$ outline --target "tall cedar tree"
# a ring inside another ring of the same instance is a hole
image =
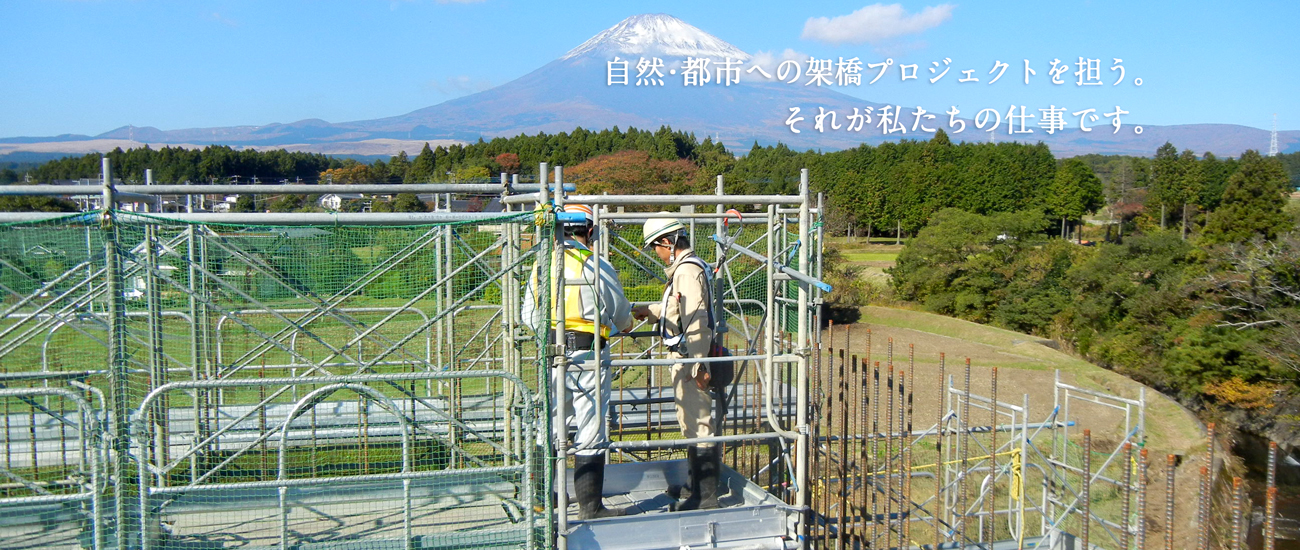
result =
[[[1148,208],[1159,211],[1161,228],[1165,227],[1169,211],[1179,203],[1178,197],[1181,179],[1181,170],[1183,166],[1179,161],[1177,148],[1167,141],[1165,144],[1158,148],[1152,164],[1152,182],[1149,189],[1146,203]]]
[[[411,164],[405,175],[404,183],[428,183],[432,182],[436,174],[436,168],[435,155],[429,144],[426,142],[421,152]]]
[[[1279,234],[1294,227],[1294,223],[1283,211],[1286,201],[1285,193],[1288,183],[1288,178],[1280,162],[1274,158],[1264,158],[1257,151],[1247,150],[1240,158],[1237,172],[1230,177],[1219,207],[1213,214],[1205,229],[1204,239],[1207,244],[1242,243],[1257,237],[1272,240]]]
[[[1066,223],[1081,220],[1084,215],[1097,209],[1103,204],[1103,192],[1101,182],[1083,161],[1076,159],[1068,159],[1061,164],[1051,185],[1046,200],[1048,208],[1055,217],[1061,220],[1063,237],[1066,233]]]

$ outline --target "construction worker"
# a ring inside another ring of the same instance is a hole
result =
[[[651,218],[643,226],[643,247],[652,247],[658,258],[665,264],[668,282],[660,303],[633,308],[635,319],[658,322],[661,338],[671,357],[683,359],[708,357],[714,336],[714,327],[710,297],[710,267],[692,251],[687,227],[680,221],[672,218]],[[684,438],[710,437],[714,435],[712,420],[713,400],[708,391],[711,376],[708,363],[683,361],[671,367],[677,417]],[[691,495],[676,506],[677,510],[709,509],[717,507],[718,479],[720,468],[720,448],[710,442],[688,447]]]
[[[630,306],[614,268],[607,262],[595,256],[590,248],[595,232],[591,207],[584,205],[565,205],[564,212],[580,215],[580,220],[563,225],[563,273],[565,284],[562,296],[555,296],[558,281],[551,282],[553,302],[557,306],[551,314],[551,326],[543,326],[545,315],[536,304],[536,291],[540,266],[535,266],[526,289],[522,309],[524,323],[538,331],[547,330],[554,339],[559,300],[563,300],[565,333],[568,369],[564,373],[566,409],[573,414],[570,418],[556,419],[558,436],[560,422],[572,422],[576,425],[575,448],[574,490],[583,520],[625,515],[625,510],[605,508],[602,496],[606,457],[603,449],[591,447],[608,442],[608,405],[611,389],[609,338],[612,333],[626,331],[631,327]],[[594,361],[594,346],[598,338],[602,341],[600,362]],[[600,284],[596,285],[597,272]]]

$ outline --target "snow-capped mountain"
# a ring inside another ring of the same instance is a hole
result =
[[[588,54],[613,57],[611,54],[620,54],[624,57],[635,56],[663,55],[681,57],[730,58],[745,61],[752,59],[750,55],[734,46],[675,17],[665,14],[644,14],[630,17],[593,37],[564,55],[559,60],[565,60]]]
[[[474,139],[480,136],[505,136],[526,133],[570,131],[579,126],[595,130],[613,127],[655,129],[662,125],[716,137],[733,148],[747,149],[755,141],[772,144],[781,141],[795,146],[837,148],[856,146],[861,137],[846,133],[817,135],[809,130],[794,135],[784,124],[793,106],[802,110],[809,129],[818,107],[849,112],[855,107],[878,106],[824,87],[793,85],[745,78],[739,83],[723,84],[710,69],[710,82],[702,86],[685,86],[682,65],[689,58],[707,58],[713,61],[751,62],[752,55],[671,15],[651,14],[629,17],[544,66],[517,79],[488,90],[395,117],[353,124],[369,132],[405,132],[412,128],[427,129],[430,137]],[[663,61],[662,76],[653,81],[638,82],[636,65],[642,59]],[[609,63],[617,58],[628,64],[628,83],[609,84]],[[773,74],[775,66],[765,68]]]
[[[612,127],[654,129],[662,125],[720,139],[732,150],[745,152],[752,143],[774,144],[780,141],[797,148],[839,149],[900,139],[928,139],[931,134],[919,128],[946,126],[941,106],[925,106],[936,117],[916,126],[910,112],[917,106],[894,103],[905,112],[898,123],[905,131],[885,134],[879,126],[882,105],[840,93],[831,87],[784,83],[743,71],[741,81],[726,83],[716,76],[702,86],[687,86],[682,68],[687,58],[742,62],[745,70],[758,63],[756,57],[686,22],[666,14],[634,15],[603,31],[539,69],[494,88],[394,117],[341,123],[312,119],[286,124],[176,130],[124,127],[96,136],[0,139],[0,151],[36,150],[41,143],[105,140],[147,140],[154,144],[224,144],[236,146],[279,146],[338,154],[348,153],[349,143],[359,154],[373,154],[378,146],[407,149],[428,139],[472,140],[525,133],[572,131],[576,127],[598,130]],[[1182,148],[1234,156],[1249,148],[1261,149],[1268,144],[1268,131],[1236,125],[1197,124],[1176,126],[1147,126],[1141,135],[1070,129],[1049,135],[1039,131],[1027,138],[1031,141],[1043,140],[1060,156],[1088,153],[1152,154],[1167,139]],[[874,108],[873,120],[859,131],[847,131],[848,117],[855,109]],[[644,59],[662,61],[662,76],[639,82],[637,63]],[[627,83],[610,83],[609,63],[616,58],[627,63]],[[1300,148],[1300,132],[1278,132],[1283,152]],[[951,135],[953,140],[988,141],[988,133],[975,130],[968,120],[965,133]],[[826,119],[823,131],[815,130],[815,120],[821,112],[835,111],[838,117]],[[800,133],[793,133],[785,123],[798,108]],[[903,98],[876,98],[882,102],[907,100]],[[762,68],[775,74],[775,65]]]

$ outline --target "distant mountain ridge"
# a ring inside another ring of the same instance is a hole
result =
[[[672,74],[687,57],[747,61],[752,55],[686,22],[666,14],[643,14],[628,18],[589,39],[552,62],[500,86],[396,116],[370,120],[335,123],[313,118],[285,124],[168,130],[146,127],[124,126],[96,136],[65,135],[46,138],[22,137],[0,138],[0,154],[22,151],[47,151],[56,144],[69,152],[108,139],[152,144],[219,144],[241,147],[291,146],[298,150],[346,154],[350,147],[370,153],[388,146],[393,154],[426,140],[469,140],[523,134],[566,132],[580,126],[592,130],[633,127],[654,129],[664,125],[706,136],[714,136],[734,150],[745,152],[753,142],[832,150],[901,139],[929,139],[929,133],[912,132],[911,114],[900,117],[906,133],[885,135],[871,125],[856,134],[837,129],[818,132],[812,128],[819,108],[838,112],[836,123],[842,126],[855,107],[879,109],[888,104],[865,101],[827,87],[790,85],[748,77],[733,85],[680,86],[681,76]],[[1074,128],[1048,135],[1037,127],[1032,135],[1016,136],[1021,141],[1044,141],[1058,157],[1090,153],[1150,155],[1167,140],[1182,149],[1234,157],[1247,149],[1268,150],[1269,131],[1230,124],[1189,124],[1145,127],[1141,136],[1126,131],[1116,135],[1104,124],[1087,133]],[[662,57],[665,86],[636,86],[636,60]],[[628,62],[629,85],[607,85],[607,64],[616,56]],[[1300,131],[1278,132],[1281,152],[1300,151]],[[949,136],[956,141],[989,141],[989,135],[967,122],[967,131]],[[801,108],[800,134],[792,133],[785,123],[792,107]],[[996,141],[1011,141],[1013,137],[999,131]],[[946,126],[929,120],[932,127]]]

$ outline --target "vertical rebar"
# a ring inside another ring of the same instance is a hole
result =
[[[934,548],[939,549],[944,539],[941,518],[942,511],[946,506],[946,498],[943,494],[945,477],[938,474],[947,467],[943,464],[944,452],[944,431],[945,401],[946,396],[945,353],[940,353],[939,360],[938,382],[939,392],[936,409],[936,440],[935,444],[936,454],[936,492],[934,500],[935,504],[933,515],[935,534],[935,541]]]
[[[1029,500],[1026,489],[1025,463],[1029,456],[1029,440],[1030,436],[1028,415],[1030,410],[1030,398],[1026,392],[1022,397],[1022,413],[1020,417],[1021,422],[1018,440],[1017,457],[1020,461],[1020,489],[1016,504],[1015,512],[1018,526],[1017,543],[1017,550],[1025,550],[1025,540],[1028,528],[1025,518],[1026,504]],[[1040,514],[1047,509],[1047,487],[1045,482],[1041,487],[1043,504],[1039,508]],[[1045,531],[1040,518],[1040,535]],[[1045,475],[1043,481],[1047,481]],[[1012,423],[1014,426],[1014,415]]]
[[[857,414],[859,428],[855,434],[861,436],[859,453],[864,470],[860,472],[860,476],[858,480],[858,509],[863,521],[858,529],[856,539],[858,548],[865,547],[864,541],[867,536],[867,521],[875,522],[874,516],[868,517],[867,512],[867,501],[874,486],[867,480],[872,470],[874,457],[868,454],[868,409],[875,406],[876,402],[871,400],[871,383],[868,377],[868,371],[871,364],[872,348],[872,330],[868,327],[865,331],[865,342],[862,351],[864,355],[861,365],[861,372],[860,389],[862,397]],[[875,544],[873,539],[870,544]]]
[[[1277,487],[1269,487],[1266,492],[1266,498],[1265,511],[1266,515],[1263,528],[1264,550],[1274,550],[1275,546],[1276,530],[1276,504],[1278,493]]]
[[[1197,517],[1198,525],[1198,550],[1209,550],[1209,514],[1213,503],[1210,494],[1213,486],[1214,468],[1214,454],[1216,424],[1210,422],[1207,426],[1207,447],[1205,461],[1201,474]]]
[[[863,464],[858,460],[856,450],[860,428],[857,421],[860,416],[856,408],[861,406],[864,396],[861,391],[859,364],[860,360],[858,354],[853,354],[849,378],[845,380],[848,402],[844,404],[845,411],[846,437],[849,443],[845,449],[844,460],[850,464],[848,471],[850,480],[846,489],[847,493],[848,510],[852,518],[848,539],[853,540],[858,533],[861,525],[858,518],[862,516],[861,511],[853,497],[857,492],[857,488],[861,482]]]
[[[906,398],[907,379],[900,367],[897,378],[898,394],[898,413],[899,417],[898,426],[900,437],[898,442],[900,459],[898,469],[900,478],[898,487],[899,493],[898,506],[896,512],[899,524],[899,546],[904,547],[909,543],[908,534],[909,489],[910,461],[910,431],[907,427],[906,416],[907,407]]]
[[[1232,539],[1230,547],[1233,550],[1241,550],[1242,546],[1243,520],[1242,485],[1242,479],[1234,476],[1233,481],[1232,508]]]
[[[871,362],[872,336],[872,332],[869,328],[865,330],[866,334],[865,337],[866,341],[863,351],[865,355],[865,361],[864,365],[869,365]]]
[[[1207,486],[1206,479],[1209,475],[1209,467],[1202,465],[1200,468],[1200,478],[1199,482],[1200,486],[1203,490],[1198,496],[1197,523],[1197,546],[1198,550],[1208,550],[1208,537],[1209,539],[1207,516],[1207,511],[1206,511],[1208,499],[1203,489]]]
[[[1139,452],[1138,474],[1137,487],[1137,518],[1136,541],[1138,550],[1146,550],[1146,509],[1147,505],[1146,498],[1146,494],[1148,478],[1148,449],[1142,448]]]
[[[966,358],[965,362],[963,396],[961,417],[959,423],[960,469],[958,473],[959,495],[957,513],[961,515],[959,537],[959,543],[964,545],[969,541],[967,528],[968,496],[967,477],[969,473],[969,455],[970,433],[969,419],[970,415],[971,375],[970,359]]]
[[[884,503],[885,537],[883,547],[890,548],[893,528],[891,515],[893,510],[893,480],[894,470],[893,447],[893,434],[894,426],[893,419],[895,387],[895,381],[892,361],[886,366],[886,390],[887,394],[886,403],[884,432],[885,450],[884,454],[885,460],[885,492]]]
[[[868,409],[874,407],[876,403],[872,400],[869,373],[870,362],[863,358],[861,365],[861,376],[859,382],[862,399],[859,405],[859,409],[856,413],[859,424],[859,429],[856,435],[860,435],[858,454],[862,468],[856,493],[857,508],[862,518],[862,523],[857,531],[856,542],[856,547],[865,547],[865,541],[867,534],[867,521],[874,521],[874,517],[867,516],[867,503],[870,496],[871,485],[869,477],[872,471],[874,458],[868,454]],[[868,331],[868,342],[870,336]]]
[[[908,456],[905,462],[907,470],[906,475],[906,491],[905,498],[907,514],[907,520],[908,532],[904,542],[911,545],[910,531],[911,515],[916,509],[911,498],[912,456],[912,443],[909,438],[908,451]],[[913,371],[909,373],[909,379],[912,385],[908,387],[907,398],[907,411],[906,416],[907,420],[906,433],[911,434],[914,426],[913,416],[915,412],[915,401],[914,396],[916,381],[914,373],[914,360],[909,368]]]
[[[856,433],[861,436],[860,442],[861,446],[859,454],[863,458],[862,463],[865,469],[858,481],[858,505],[863,519],[856,538],[858,547],[865,547],[864,541],[867,537],[867,521],[875,522],[875,517],[867,515],[867,502],[874,492],[874,486],[867,478],[873,470],[875,457],[868,452],[868,409],[876,407],[876,402],[871,399],[871,382],[868,377],[868,370],[872,363],[872,344],[873,332],[868,327],[865,331],[865,340],[863,352],[861,384],[860,385],[863,397],[858,415],[859,428]],[[874,538],[869,542],[874,545]]]
[[[1091,498],[1090,491],[1092,474],[1091,469],[1091,435],[1089,429],[1084,429],[1083,434],[1083,446],[1082,453],[1083,471],[1081,493],[1083,520],[1080,538],[1084,549],[1090,549]]]
[[[848,368],[843,364],[845,355],[852,351],[852,341],[851,326],[845,326],[844,339],[840,349],[841,357],[839,371],[840,376],[839,383],[846,395],[849,391],[848,386],[850,380],[843,375]],[[848,488],[846,478],[841,476],[841,497],[840,516],[852,518],[853,503],[847,492]],[[851,524],[852,519],[842,520],[837,542],[847,547],[852,547],[851,532],[853,528]],[[854,413],[851,402],[843,402],[836,405],[842,408],[841,417]],[[852,447],[841,446],[841,464],[847,463],[848,459],[844,452]],[[846,425],[841,428],[840,434],[842,438],[850,434]],[[843,469],[846,475],[851,475],[851,468],[844,465]],[[845,442],[848,446],[852,446],[852,442]],[[849,525],[845,526],[846,521]]]
[[[1264,550],[1274,550],[1276,533],[1276,502],[1277,496],[1276,477],[1278,446],[1276,442],[1270,440],[1268,463],[1266,477],[1265,514],[1263,528],[1263,544]]]
[[[823,403],[827,403],[822,415],[827,431],[826,446],[821,454],[823,459],[818,472],[824,486],[822,493],[822,508],[826,513],[823,518],[822,540],[828,547],[831,540],[831,525],[829,525],[829,516],[833,499],[831,492],[831,470],[834,462],[831,453],[833,437],[837,433],[835,429],[835,406],[845,407],[847,403],[835,403],[836,397],[832,393],[836,388],[836,366],[835,361],[837,349],[835,345],[835,332],[830,332],[827,339],[829,343],[828,349],[826,374],[829,378],[823,392]],[[836,531],[836,545],[840,545],[840,528],[837,524]],[[845,348],[839,348],[839,352],[843,352]]]
[[[1173,453],[1167,456],[1166,472],[1165,515],[1165,550],[1174,550],[1175,495],[1175,489],[1177,458]]]
[[[871,524],[871,539],[869,547],[874,548],[879,535],[878,510],[879,492],[877,483],[880,468],[879,449],[879,439],[880,433],[879,428],[880,378],[880,364],[877,360],[874,364],[873,373],[873,395],[871,411],[872,418],[870,463],[869,467],[871,474],[870,486]]]
[[[834,432],[830,425],[832,401],[828,392],[829,385],[822,379],[833,370],[835,345],[834,334],[834,320],[829,320],[827,327],[827,335],[825,349],[826,362],[823,362],[822,345],[818,346],[814,393],[819,399],[820,416],[823,421],[813,426],[815,440],[820,441],[825,436],[826,446],[817,446],[821,452],[815,453],[813,466],[821,482],[817,485],[820,489],[814,496],[815,501],[815,513],[813,526],[817,528],[817,534],[811,538],[815,542],[825,545],[829,539],[828,521],[829,513],[828,505],[829,501],[828,495],[830,488],[826,469],[829,462],[830,437]],[[737,425],[734,433],[740,433]],[[741,443],[742,450],[745,444]]]
[[[847,483],[847,477],[849,473],[847,467],[847,426],[848,410],[845,393],[846,388],[845,365],[845,350],[841,349],[838,353],[839,362],[838,367],[839,381],[837,386],[838,392],[838,406],[840,415],[837,430],[839,437],[840,457],[837,475],[839,482],[839,498],[836,545],[837,550],[844,550],[845,546],[846,532]]]
[[[913,386],[916,382],[915,373],[914,344],[909,344],[909,370],[907,378],[911,383],[906,388],[906,410],[904,416],[906,423],[900,425],[904,434],[904,448],[907,452],[903,458],[904,478],[904,490],[902,498],[903,526],[902,544],[911,544],[910,533],[911,514],[914,509],[910,496],[911,492],[912,452],[912,438],[914,406],[913,395]]]
[[[901,531],[899,543],[900,548],[908,548],[911,544],[910,525],[912,505],[911,496],[911,451],[910,447],[904,447],[902,455],[902,467],[903,471],[902,480],[902,489],[900,502],[899,517]]]
[[[995,540],[995,533],[994,510],[996,490],[996,483],[999,473],[997,462],[997,434],[998,412],[997,393],[998,371],[997,367],[991,368],[990,389],[990,445],[989,449],[990,481],[987,494],[983,495],[988,518],[987,522],[982,522],[984,526],[984,541],[990,544]]]
[[[1124,460],[1122,482],[1123,486],[1122,490],[1121,513],[1120,547],[1125,550],[1130,548],[1131,533],[1130,516],[1130,505],[1132,497],[1133,447],[1132,442],[1124,442]]]

